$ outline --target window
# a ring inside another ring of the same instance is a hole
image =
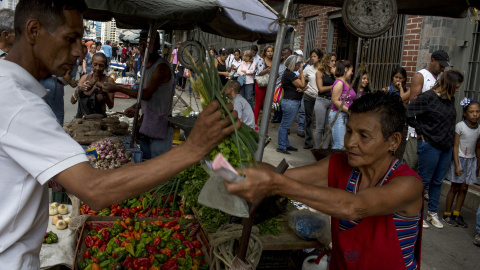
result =
[[[468,70],[466,78],[466,83],[465,96],[475,100],[479,100],[480,95],[478,90],[480,86],[480,81],[478,78],[480,75],[480,24],[476,24],[474,28],[472,42],[473,44],[469,62],[468,63]]]
[[[315,43],[317,30],[318,18],[316,15],[315,17],[311,17],[306,19],[305,28],[304,51],[303,49],[304,57],[305,59],[309,57],[310,52],[315,48]]]
[[[369,40],[369,46],[364,50],[363,45],[364,41],[360,38],[359,42],[358,51],[356,64],[357,62],[356,72],[359,68],[358,63],[363,62],[362,57],[365,57],[366,68],[370,76],[370,86],[372,90],[380,90],[384,87],[390,85],[391,81],[390,76],[394,69],[401,65],[402,61],[405,28],[406,22],[406,15],[398,15],[392,27],[385,33],[382,36]],[[363,56],[362,53],[366,54]]]

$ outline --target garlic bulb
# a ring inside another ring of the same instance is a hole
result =
[[[63,219],[62,216],[58,215],[54,215],[52,219],[52,224],[55,225],[56,225],[56,224],[58,221]]]
[[[56,206],[50,206],[49,209],[49,214],[50,216],[54,216],[54,215],[58,214],[58,211]]]
[[[58,207],[59,205],[59,203],[58,202],[54,202],[49,206],[53,206]]]
[[[67,223],[67,225],[70,221],[71,217],[69,216],[64,219]]]
[[[58,213],[62,215],[64,215],[68,213],[68,207],[64,204],[60,204],[57,209],[58,209]]]
[[[63,229],[67,228],[67,222],[66,222],[63,220],[59,220],[56,224],[56,228],[59,230],[65,230]]]

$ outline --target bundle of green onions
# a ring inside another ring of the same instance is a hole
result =
[[[191,88],[199,95],[202,107],[203,109],[207,106],[214,100],[218,100],[221,105],[222,118],[229,117],[234,124],[234,118],[227,107],[228,102],[225,91],[229,81],[223,87],[215,64],[215,59],[211,57],[204,59],[197,66],[189,53],[184,51],[190,57],[195,75],[190,75]],[[252,161],[256,164],[254,157],[259,139],[259,133],[254,130],[250,127],[243,123],[238,130],[235,125],[235,132],[221,143],[205,158],[211,161],[219,151],[234,167],[239,167],[243,169],[243,163],[246,162],[252,166]]]

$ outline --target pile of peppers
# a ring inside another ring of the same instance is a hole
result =
[[[139,221],[131,218],[114,221],[112,227],[104,228],[94,225],[92,230],[88,231],[84,241],[87,248],[83,254],[83,260],[78,267],[83,270],[115,269],[152,270],[203,270],[210,269],[201,250],[202,243],[198,241],[196,235],[200,228],[198,223],[182,226],[175,220],[164,222],[159,220],[152,222]]]
[[[151,202],[156,199],[151,194],[147,194],[146,196],[129,199],[113,205],[98,212],[91,210],[89,206],[84,204],[80,208],[80,214],[83,215],[87,214],[93,216],[116,216],[124,218],[144,218],[148,217],[159,218],[183,218],[184,216],[180,210],[182,207],[180,197],[174,198],[173,194],[162,197],[162,202],[156,203]],[[150,207],[148,205],[160,205],[160,206]]]

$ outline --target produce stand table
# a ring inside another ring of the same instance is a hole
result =
[[[263,244],[263,250],[275,251],[286,250],[294,250],[314,248],[322,248],[326,247],[329,243],[322,243],[318,241],[307,241],[302,239],[298,237],[288,224],[288,221],[285,214],[280,217],[280,225],[282,228],[282,232],[278,236],[270,235],[263,235],[259,237]]]
[[[58,243],[50,244],[42,244],[40,252],[40,269],[48,269],[55,266],[62,265],[72,268],[75,251],[77,233],[67,228],[64,230],[58,230],[52,223],[52,217],[54,216],[49,216],[48,226],[46,232],[52,231],[58,235]],[[66,215],[62,215],[65,217],[71,215],[72,211],[72,205],[67,205],[70,212]]]

